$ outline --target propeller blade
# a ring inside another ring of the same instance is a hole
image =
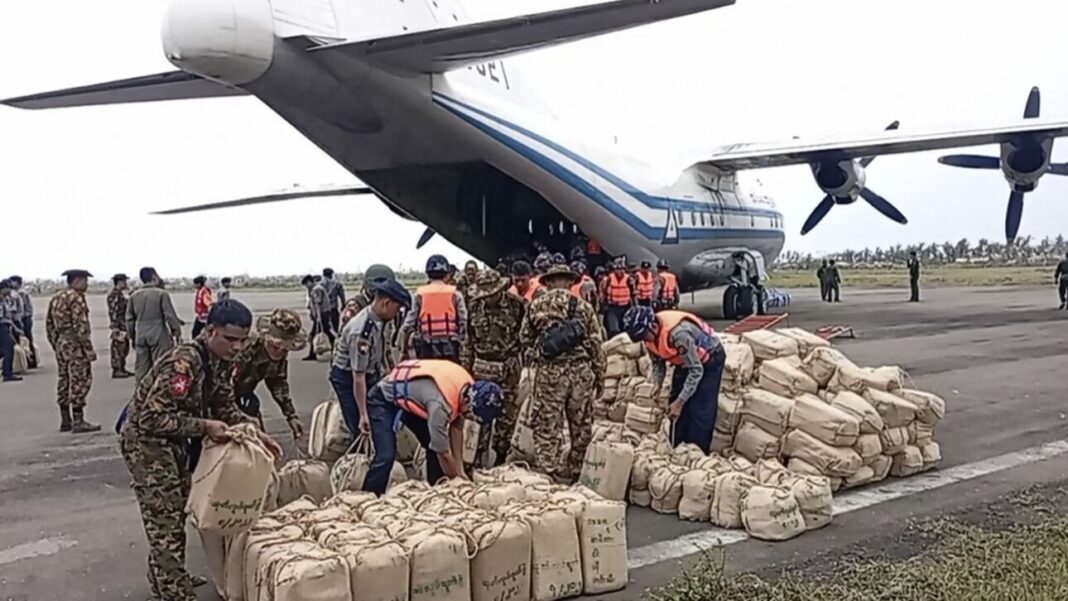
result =
[[[1029,119],[1037,118],[1040,116],[1041,100],[1040,89],[1037,87],[1033,87],[1030,92],[1025,109],[1024,118]]]
[[[309,198],[374,194],[370,188],[362,187],[334,187],[302,190],[295,188],[291,190],[259,196],[178,208],[152,212],[156,215],[172,215],[221,209],[270,203]]]
[[[1021,222],[1023,208],[1024,192],[1013,191],[1010,196],[1007,212],[1005,230],[1007,241],[1012,242],[1016,238]]]
[[[1068,176],[1068,163],[1051,163],[1049,173],[1055,175]]]
[[[428,227],[424,231],[420,237],[417,243],[416,250],[420,249],[432,239],[435,235],[435,231]]]
[[[866,188],[861,190],[860,195],[874,208],[888,218],[900,224],[907,224],[908,220],[900,211],[884,198],[869,189]]]
[[[826,195],[823,199],[814,209],[805,222],[801,230],[801,235],[805,235],[821,222],[835,204],[834,198],[830,195]]]
[[[873,161],[875,157],[871,156],[872,157],[865,157],[860,160],[860,166],[866,167],[870,165]],[[889,125],[884,129],[887,131],[897,130],[900,125],[900,121],[896,120]]]
[[[1000,158],[977,155],[960,154],[943,156],[938,159],[941,164],[959,167],[975,169],[1001,169]]]

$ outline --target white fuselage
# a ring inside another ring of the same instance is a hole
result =
[[[169,58],[181,68],[249,90],[370,187],[400,214],[420,220],[451,241],[489,262],[510,252],[507,241],[543,237],[550,243],[579,231],[598,241],[609,254],[625,254],[629,261],[667,259],[690,289],[724,283],[733,269],[732,251],[758,252],[769,265],[781,252],[784,240],[782,217],[770,200],[743,193],[733,173],[706,172],[693,167],[667,182],[647,165],[620,155],[615,149],[586,144],[535,102],[520,73],[505,59],[439,75],[402,76],[338,54],[307,51],[311,43],[302,37],[348,41],[469,22],[457,0],[262,0],[231,0],[222,12],[240,24],[243,12],[257,26],[229,67],[218,45],[234,47],[234,40],[189,40],[211,24],[199,23],[206,0],[180,0],[163,33]],[[273,19],[273,47],[267,49],[262,30],[267,10]],[[253,81],[226,81],[229,72]]]

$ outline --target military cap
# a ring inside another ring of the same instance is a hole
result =
[[[0,289],[14,289],[14,286],[12,282],[8,279],[3,279],[1,280],[0,281]]]
[[[376,284],[374,288],[377,294],[381,294],[394,301],[409,309],[411,305],[411,296],[407,289],[400,283],[395,280],[386,280]]]
[[[486,269],[479,272],[475,279],[475,289],[471,297],[472,300],[488,297],[503,291],[509,286],[509,280],[503,278],[497,270],[491,269]]]
[[[301,317],[290,309],[276,309],[272,313],[259,317],[256,324],[256,329],[259,335],[292,351],[302,350],[307,345],[307,334],[303,331]]]
[[[374,283],[384,280],[391,279],[395,279],[395,273],[390,267],[380,264],[373,264],[365,270],[363,284],[365,287],[369,287]]]
[[[580,278],[580,274],[575,273],[568,265],[564,264],[562,265],[552,265],[541,277],[542,281],[549,280],[561,276],[565,276],[570,279],[572,283]]]
[[[644,269],[650,269],[652,265],[650,261],[644,260],[640,262],[640,267]]]
[[[120,281],[128,281],[129,279],[127,275],[123,273],[118,273],[112,276],[112,281],[116,283]]]
[[[88,278],[93,277],[89,271],[81,269],[73,269],[65,271],[61,275],[68,278],[76,278],[83,277]]]

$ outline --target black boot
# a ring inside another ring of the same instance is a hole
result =
[[[72,428],[72,421],[71,412],[69,407],[60,407],[61,419],[60,432],[71,432]]]
[[[79,408],[72,411],[73,422],[71,430],[72,433],[89,433],[101,431],[101,426],[99,425],[90,423],[85,421],[83,410]]]

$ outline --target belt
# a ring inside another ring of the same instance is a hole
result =
[[[514,353],[478,353],[476,350],[475,354],[475,358],[494,362],[507,362],[510,358],[514,356]]]

